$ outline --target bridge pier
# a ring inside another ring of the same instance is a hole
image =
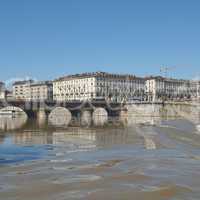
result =
[[[49,115],[48,120],[49,124],[50,124],[57,127],[67,127],[71,121],[72,117],[71,113],[67,108],[61,107],[55,107],[57,108],[53,109]]]
[[[44,109],[39,109],[41,110],[38,110],[36,115],[37,119],[37,123],[39,126],[40,127],[44,126],[46,123],[47,119],[47,115]]]
[[[81,110],[81,121],[80,122],[81,126],[87,126],[87,127],[91,125],[92,123],[92,111],[87,110],[83,110],[82,112]]]
[[[99,108],[95,108],[92,115],[92,118],[94,126],[104,126],[108,121],[108,112],[106,111],[107,110],[101,107],[97,107]]]
[[[128,111],[124,109],[125,110],[121,110],[119,113],[119,119],[122,124],[122,125],[126,126],[128,123]]]

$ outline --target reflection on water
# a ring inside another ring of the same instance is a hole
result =
[[[48,131],[32,130],[24,130],[10,134],[9,133],[1,135],[1,143],[4,144],[4,139],[6,142],[6,138],[9,137],[10,139],[9,138],[10,143],[17,145],[25,146],[30,145],[44,145],[48,144],[53,145],[75,145],[75,143],[80,143],[80,144],[88,141],[93,144],[95,145],[102,146],[125,143],[123,144],[138,142],[136,141],[140,138],[137,136],[136,130],[135,132],[132,128],[132,133],[129,132],[129,129],[124,129],[120,128],[116,129],[96,129],[98,130],[93,129],[71,128],[67,129],[69,130]]]
[[[83,144],[89,147],[102,148],[109,147],[113,145],[126,145],[133,144],[137,146],[142,146],[148,150],[154,150],[161,147],[172,148],[170,147],[174,146],[174,139],[176,139],[175,141],[182,141],[186,144],[198,145],[200,148],[200,139],[197,133],[195,125],[188,121],[179,119],[173,120],[163,120],[157,117],[146,117],[142,117],[129,123],[125,127],[101,128],[86,128],[70,127],[64,130],[46,129],[41,130],[36,122],[35,125],[36,126],[26,127],[22,130],[16,131],[11,134],[8,132],[5,134],[1,134],[0,140],[1,144],[7,143],[7,138],[9,138],[10,143],[21,147],[29,145],[36,145],[44,146],[42,145],[63,146],[71,150],[75,150]],[[11,118],[12,122],[14,122],[19,125],[19,119]],[[21,120],[24,122],[26,120]]]
[[[125,126],[131,127],[136,125],[139,124],[144,124],[148,125],[146,124],[153,125],[159,125],[162,119],[161,117],[145,116],[121,116],[120,121],[121,119],[122,124]]]
[[[67,199],[132,199],[132,198],[148,200],[179,199],[200,199],[200,175],[199,171],[200,161],[200,136],[197,125],[186,119],[177,118],[163,119],[157,116],[142,116],[135,118],[127,118],[124,114],[124,126],[101,128],[89,127],[91,128],[69,127],[65,130],[57,129],[40,129],[37,122],[34,123],[30,121],[31,126],[26,126],[20,130],[10,132],[6,131],[0,134],[0,191],[3,199],[14,199],[12,193],[16,194],[15,199],[25,200],[26,199],[56,199],[60,200]]]
[[[0,116],[0,130],[5,130],[3,131],[9,130],[13,130],[21,128],[27,121],[27,116],[26,114],[22,114],[20,115],[15,117],[7,116]]]

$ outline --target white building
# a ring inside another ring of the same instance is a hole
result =
[[[161,76],[157,77],[148,77],[146,81],[146,92],[150,101],[161,100],[164,98],[167,99],[186,99],[195,98],[198,96],[199,88],[199,81],[187,80],[179,79],[175,79],[160,77]]]
[[[72,75],[62,77],[53,81],[53,96],[54,100],[59,101],[68,101],[77,100],[84,101],[82,100],[103,99],[109,99],[112,101],[120,102],[131,99],[136,97],[140,97],[144,95],[145,83],[145,79],[141,78],[131,75],[125,75],[111,74],[103,72],[96,72],[94,73],[88,73]]]
[[[18,81],[13,84],[13,95],[14,99],[18,100],[33,101],[37,101],[42,100],[40,101],[47,100],[52,100],[53,96],[53,89],[52,82],[47,81],[39,82],[34,82],[33,80],[29,80],[27,81]]]
[[[159,94],[163,94],[165,90],[165,86],[164,81],[162,77],[155,77],[157,78],[149,77],[151,78],[147,79],[145,83],[146,87],[146,92],[148,96],[148,100],[153,101],[154,101],[158,98],[156,97],[159,96]]]
[[[5,99],[5,84],[2,82],[0,82],[0,100]]]

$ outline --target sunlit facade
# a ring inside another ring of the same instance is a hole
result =
[[[0,99],[2,99],[0,100],[5,99],[5,84],[2,82],[0,82]]]
[[[157,100],[165,98],[172,99],[186,99],[197,98],[199,95],[200,87],[199,89],[200,82],[196,80],[190,80],[176,79],[160,77],[148,77],[146,81],[146,93],[148,96],[150,101],[151,100]]]
[[[48,81],[38,82],[34,82],[33,80],[29,80],[27,81],[19,81],[14,83],[13,86],[13,98],[17,100],[34,101],[52,100],[53,98],[53,87],[52,82]]]
[[[35,101],[54,100],[53,99],[53,86],[51,81],[42,81],[44,82],[40,82],[32,83],[30,86],[30,100]]]
[[[53,96],[54,100],[59,101],[70,101],[77,100],[81,101],[95,99],[108,99],[112,101],[119,102],[126,101],[129,99],[136,97],[140,97],[144,94],[145,84],[145,79],[141,78],[131,75],[125,75],[111,74],[103,72],[96,72],[94,73],[89,73],[79,74],[62,77],[53,81]]]

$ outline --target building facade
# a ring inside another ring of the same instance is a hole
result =
[[[35,101],[52,100],[53,96],[53,87],[52,82],[49,81],[35,82],[33,80],[29,80],[27,81],[19,81],[14,83],[13,86],[13,98],[17,100],[31,101]]]
[[[18,81],[13,84],[12,96],[9,92],[8,98],[12,99],[28,101],[42,101],[47,100],[64,101],[70,101],[101,100],[108,100],[114,102],[131,102],[137,100],[162,101],[167,99],[171,100],[188,99],[200,97],[200,81],[194,80],[189,80],[166,78],[160,76],[154,77],[154,76],[142,78],[127,74],[129,75],[114,74],[103,72],[95,72],[93,73],[87,73],[64,76],[53,81],[54,82],[49,81],[35,82],[32,80]],[[4,84],[0,82],[0,98],[5,98],[5,89]]]
[[[53,96],[54,100],[59,101],[67,101],[80,100],[80,101],[96,99],[108,99],[112,101],[119,102],[126,101],[137,97],[138,98],[144,95],[145,85],[145,79],[141,78],[131,75],[125,75],[111,74],[103,72],[97,72],[93,73],[88,73],[72,75],[62,77],[53,81]]]
[[[199,81],[188,80],[178,79],[166,78],[162,77],[158,76],[160,77],[148,77],[146,81],[146,93],[148,97],[149,100],[152,101],[167,99],[186,99],[197,98],[199,95],[200,88],[199,87]]]
[[[162,77],[151,77],[147,78],[147,79],[145,83],[145,87],[146,85],[145,91],[148,97],[149,102],[150,101],[154,101],[160,97],[158,96],[164,94],[165,90],[164,81]]]
[[[30,100],[34,101],[38,101],[51,100],[53,99],[53,85],[51,81],[45,81],[41,82],[38,82],[30,84]]]
[[[5,84],[2,82],[0,82],[0,100],[5,99]]]
[[[13,84],[13,97],[17,100],[30,100],[30,85],[35,81],[31,80],[26,80],[22,81],[18,81],[14,83]]]

